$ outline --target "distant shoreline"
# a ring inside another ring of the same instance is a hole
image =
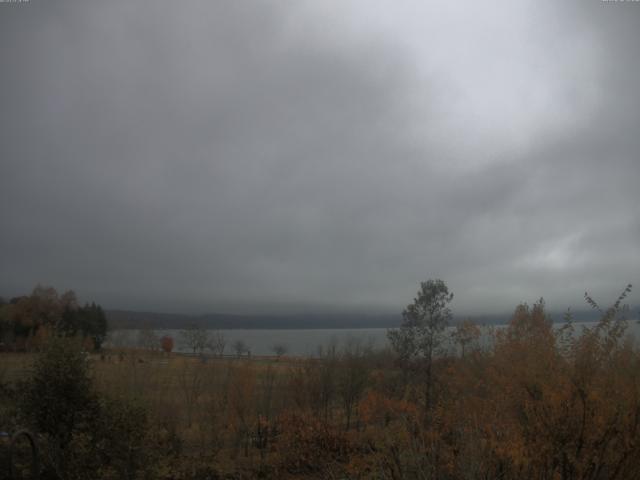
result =
[[[106,310],[106,314],[110,330],[135,330],[147,328],[158,329],[183,329],[189,327],[195,327],[213,330],[303,330],[397,328],[402,322],[401,314],[341,314],[337,313],[327,314],[310,313],[306,314],[270,315],[248,315],[216,314],[194,315],[128,311],[122,310]],[[494,314],[496,315],[455,316],[452,325],[468,318],[478,325],[506,325],[510,318],[511,314]],[[586,310],[573,312],[573,322],[580,323],[597,321],[599,317],[598,312]],[[565,312],[557,312],[550,315],[554,323],[562,323]]]

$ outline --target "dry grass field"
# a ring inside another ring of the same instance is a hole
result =
[[[240,471],[253,471],[266,455],[255,447],[256,442],[254,426],[261,422],[272,422],[288,403],[288,378],[305,362],[294,358],[207,358],[130,349],[119,349],[88,355],[89,370],[98,393],[108,398],[123,400],[142,406],[150,419],[167,438],[161,440],[174,442],[181,453],[181,462],[190,464],[195,468],[215,462],[217,470],[233,476]],[[28,378],[37,353],[0,353],[0,384],[11,385],[22,379]]]

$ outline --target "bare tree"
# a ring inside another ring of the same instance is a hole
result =
[[[282,343],[277,343],[279,344],[274,344],[271,348],[271,349],[277,357],[279,361],[281,356],[285,355],[288,351],[288,346]]]
[[[353,338],[348,340],[343,350],[341,357],[341,367],[338,373],[338,392],[342,400],[346,417],[346,429],[350,429],[352,416],[366,388],[369,375],[369,369],[366,363],[366,356],[369,350],[363,347],[362,343],[357,339]]]
[[[331,407],[337,393],[337,384],[338,356],[336,343],[332,340],[326,349],[319,345],[318,349],[317,358],[309,359],[305,362],[303,368],[304,382],[311,408],[315,411],[316,416],[321,417],[326,424],[333,409]]]
[[[233,347],[236,354],[238,358],[248,351],[248,347],[247,346],[243,340],[238,340],[234,342]]]
[[[202,354],[209,343],[209,336],[208,331],[201,327],[195,325],[191,325],[181,332],[181,338],[183,343],[195,354]]]
[[[258,386],[259,387],[257,401],[255,429],[255,442],[260,451],[261,458],[265,458],[266,452],[268,448],[270,439],[274,433],[271,424],[273,419],[274,401],[274,391],[276,388],[276,381],[277,377],[276,372],[272,365],[269,365],[262,375],[260,375]]]
[[[129,330],[116,330],[108,332],[106,343],[112,348],[120,349],[125,347],[129,345]]]
[[[452,340],[460,346],[461,355],[464,359],[467,347],[472,345],[477,342],[481,335],[481,330],[476,324],[469,319],[468,319],[457,325],[456,325],[455,329],[451,334]]]
[[[198,362],[192,359],[182,357],[183,361],[179,369],[178,382],[185,401],[185,410],[187,417],[187,426],[191,427],[193,420],[194,411],[197,404],[205,389],[205,366]]]
[[[151,351],[158,351],[160,344],[160,340],[155,330],[151,326],[147,324],[143,328],[139,330],[138,334],[137,343],[141,348]]]
[[[226,340],[224,336],[221,332],[217,330],[211,333],[207,347],[212,351],[214,355],[221,357],[223,356],[226,345]]]

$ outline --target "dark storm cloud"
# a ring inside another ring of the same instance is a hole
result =
[[[562,130],[538,134],[532,142],[485,163],[486,152],[457,150],[457,141],[441,124],[443,88],[436,69],[431,82],[421,81],[413,58],[390,39],[355,39],[328,26],[326,35],[308,12],[291,3],[243,2],[33,2],[0,11],[0,56],[2,67],[0,153],[1,291],[8,295],[25,291],[38,281],[77,290],[82,298],[94,298],[109,307],[185,310],[293,310],[305,308],[398,308],[409,301],[420,280],[441,275],[450,282],[460,310],[500,310],[544,294],[563,308],[588,288],[607,295],[636,280],[640,263],[638,205],[639,164],[637,66],[630,45],[638,41],[637,15],[594,6],[545,6],[540,17],[561,19],[553,37],[563,39],[566,32],[593,39],[598,75],[563,91],[557,102],[573,102],[577,91],[593,91],[597,107]],[[416,139],[415,124],[425,125]]]

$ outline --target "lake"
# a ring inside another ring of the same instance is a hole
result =
[[[254,329],[212,330],[221,333],[226,341],[225,355],[234,353],[233,344],[238,341],[242,341],[250,351],[252,355],[274,355],[273,346],[277,344],[286,346],[288,355],[303,356],[312,356],[317,354],[319,346],[325,347],[336,344],[338,348],[353,339],[376,348],[384,348],[387,344],[386,335],[387,329],[382,328],[362,329]],[[141,347],[140,330],[117,330],[110,333],[106,346]],[[165,335],[171,336],[175,341],[174,352],[190,352],[189,348],[182,339],[182,330],[155,330],[156,334],[159,338]]]
[[[250,351],[252,355],[274,355],[273,346],[277,344],[286,346],[288,355],[303,356],[312,356],[316,355],[320,346],[324,348],[330,345],[335,345],[339,348],[349,342],[354,340],[377,349],[388,347],[387,328],[361,328],[359,329],[237,329],[211,330],[222,333],[226,341],[225,354],[233,354],[233,344],[238,341],[242,341]],[[105,346],[137,347],[141,346],[140,330],[117,330],[110,333]],[[191,351],[182,339],[182,330],[173,330],[156,330],[155,334],[159,338],[165,335],[171,336],[175,341],[174,351],[179,352]],[[628,331],[640,339],[640,325],[635,321],[630,321]],[[575,323],[576,332],[580,332],[582,326],[594,326],[595,322]],[[486,334],[489,327],[481,327]],[[556,323],[555,326],[560,327],[565,323]],[[503,324],[492,328],[504,328]]]

